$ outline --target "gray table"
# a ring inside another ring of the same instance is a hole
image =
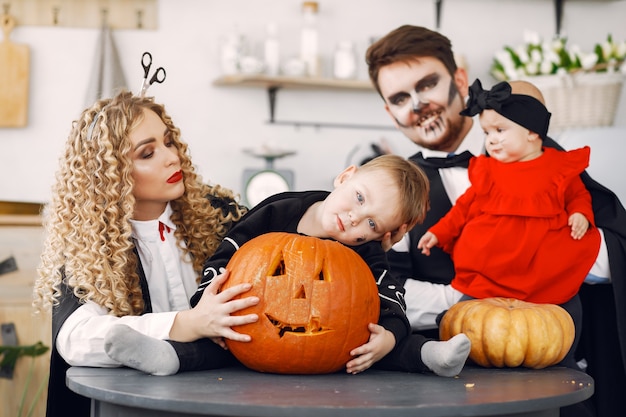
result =
[[[231,368],[212,371],[192,372],[164,377],[147,375],[127,368],[108,369],[73,367],[68,370],[67,383],[70,389],[92,399],[92,417],[117,416],[154,417],[177,416],[234,416],[277,417],[281,416],[314,417],[340,416],[381,417],[423,416],[428,417],[461,416],[558,416],[558,408],[585,400],[594,393],[593,379],[584,373],[558,367],[541,370],[513,369],[486,369],[467,366],[457,378],[438,377],[432,374],[411,374],[370,370],[357,376],[340,373],[326,375],[280,375],[264,374],[240,368]]]

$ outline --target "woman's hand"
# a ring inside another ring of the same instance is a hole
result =
[[[170,332],[170,339],[181,342],[188,342],[203,338],[226,338],[237,341],[246,342],[251,340],[250,336],[236,332],[231,327],[251,323],[258,321],[258,316],[254,314],[235,316],[230,314],[258,304],[259,298],[254,296],[237,299],[232,299],[250,290],[251,284],[238,284],[219,293],[219,289],[226,280],[229,272],[225,271],[224,273],[216,276],[204,291],[200,300],[196,306],[189,310],[180,311],[176,316]]]

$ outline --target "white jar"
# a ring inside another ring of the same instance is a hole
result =
[[[306,75],[313,77],[319,77],[321,74],[321,65],[319,53],[319,43],[317,23],[318,3],[314,1],[305,1],[303,4],[303,20],[300,41],[300,59],[306,64]]]
[[[268,76],[276,76],[279,74],[280,60],[280,53],[279,42],[277,36],[277,27],[275,23],[270,23],[267,27],[267,37],[264,44],[264,51],[265,71]]]
[[[350,41],[343,41],[338,44],[334,54],[334,61],[333,74],[336,79],[352,79],[356,77],[356,72],[357,68],[356,63],[356,53],[354,48],[354,44]]]

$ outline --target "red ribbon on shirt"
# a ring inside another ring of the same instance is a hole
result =
[[[168,233],[171,231],[170,227],[166,225],[161,222],[159,222],[159,232],[161,240],[161,241],[165,241],[164,231]]]

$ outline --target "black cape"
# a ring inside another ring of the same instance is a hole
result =
[[[603,230],[608,251],[612,283],[595,285],[583,284],[579,292],[583,309],[583,326],[576,354],[577,360],[585,359],[588,365],[587,373],[594,378],[595,392],[591,399],[595,407],[598,417],[609,417],[626,413],[626,211],[614,193],[591,178],[585,171],[580,177],[591,194],[596,225]],[[431,249],[431,256],[427,257],[421,254],[415,246],[420,237],[450,209],[452,205],[443,188],[437,168],[425,163],[420,153],[408,158],[424,169],[431,183],[431,207],[423,224],[417,226],[410,231],[411,247],[408,253],[389,251],[388,256],[392,271],[396,276],[405,280],[411,278],[438,283],[449,284],[454,276],[454,267],[449,255],[438,248]],[[554,140],[547,138],[544,142],[544,146],[562,149]]]

